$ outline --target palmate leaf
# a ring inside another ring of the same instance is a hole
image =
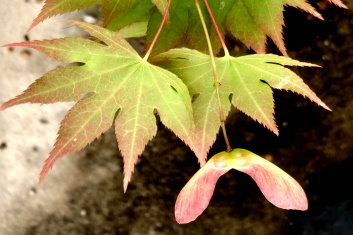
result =
[[[24,93],[2,105],[1,110],[14,105],[28,102],[33,103],[48,103],[68,101],[77,101],[76,105],[67,114],[61,125],[56,143],[41,172],[42,180],[57,159],[63,156],[80,150],[110,128],[114,124],[119,147],[124,158],[124,170],[125,174],[124,183],[125,191],[138,157],[142,152],[148,141],[153,138],[157,130],[155,113],[158,113],[162,123],[182,139],[186,139],[193,125],[191,101],[187,88],[177,76],[168,71],[153,65],[142,59],[132,47],[122,38],[123,34],[119,32],[114,33],[100,27],[84,23],[75,22],[75,24],[103,42],[105,44],[82,38],[67,38],[44,41],[25,42],[8,46],[23,46],[36,49],[64,63],[81,62],[83,66],[73,65],[57,68],[49,72],[32,84]],[[123,31],[130,36],[134,36],[133,34]]]
[[[274,119],[274,102],[271,88],[280,89],[291,91],[307,97],[321,106],[329,110],[329,109],[303,81],[300,77],[284,66],[314,66],[316,65],[300,62],[289,58],[269,54],[263,55],[256,54],[234,58],[236,57],[227,56],[215,59],[220,81],[220,99],[223,111],[226,115],[231,108],[231,104],[278,135],[278,129]],[[195,50],[185,49],[174,49],[159,55],[155,58],[156,63],[178,75],[182,79],[189,89],[191,96],[197,97],[193,103],[195,126],[190,143],[186,142],[191,146],[198,157],[200,162],[204,163],[209,149],[214,142],[220,126],[220,121],[219,108],[210,59],[209,56]]]

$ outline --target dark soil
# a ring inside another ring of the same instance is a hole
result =
[[[86,157],[80,162],[83,173],[88,174],[97,164],[106,166],[110,176],[103,181],[76,189],[71,192],[72,197],[68,204],[72,214],[62,217],[52,214],[39,224],[28,228],[27,234],[76,234],[209,234],[268,235],[278,234],[309,235],[313,234],[344,235],[353,234],[353,191],[351,182],[353,175],[353,12],[336,8],[330,6],[324,13],[325,22],[308,18],[307,15],[289,7],[286,13],[287,26],[285,30],[286,40],[290,56],[296,59],[321,64],[323,69],[296,69],[300,75],[334,111],[328,112],[296,94],[275,91],[276,105],[276,117],[282,134],[278,138],[239,112],[235,110],[227,122],[231,140],[239,147],[243,147],[264,156],[272,157],[274,162],[298,180],[307,192],[310,205],[308,212],[287,211],[276,208],[266,201],[255,184],[247,175],[234,171],[221,178],[209,207],[196,221],[186,225],[178,225],[174,219],[174,203],[179,191],[198,168],[196,159],[191,151],[171,133],[161,127],[156,138],[148,145],[136,169],[127,193],[123,195],[122,184],[122,172],[115,171],[122,164],[112,132],[108,133],[85,150]],[[223,141],[220,137],[210,154],[223,150]],[[116,154],[101,155],[101,149],[113,149]]]

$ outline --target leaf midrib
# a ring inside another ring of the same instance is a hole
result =
[[[265,113],[259,105],[256,99],[255,99],[250,91],[247,86],[246,83],[240,73],[236,65],[231,61],[229,61],[229,62],[231,66],[237,74],[241,85],[242,85],[248,95],[256,107],[258,111],[260,111],[261,114],[266,121],[268,125],[272,128],[273,126],[271,120],[269,120]]]

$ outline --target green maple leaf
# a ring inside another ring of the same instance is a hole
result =
[[[80,150],[110,128],[114,124],[119,147],[124,158],[124,187],[126,188],[138,157],[142,152],[147,142],[153,138],[157,130],[155,113],[158,113],[162,123],[169,128],[181,139],[186,139],[193,125],[191,101],[187,88],[177,76],[166,70],[149,63],[138,54],[121,36],[134,37],[142,32],[131,28],[118,32],[112,32],[97,26],[84,23],[75,22],[75,24],[104,43],[81,38],[67,38],[43,41],[37,41],[12,44],[8,46],[23,46],[36,49],[56,59],[65,63],[82,62],[83,66],[73,65],[57,68],[49,72],[32,84],[24,93],[2,105],[0,110],[22,103],[45,103],[76,101],[76,105],[69,111],[61,125],[56,143],[41,172],[42,179],[57,160],[63,156]]]
[[[303,81],[300,77],[284,66],[315,66],[315,65],[301,62],[285,57],[268,54],[269,55],[251,55],[234,58],[230,56],[216,58],[216,63],[220,84],[219,92],[220,96],[220,103],[225,114],[229,113],[232,104],[234,106],[278,135],[278,129],[274,119],[274,101],[271,87],[277,89],[292,91],[307,97],[321,106],[329,110],[328,108]],[[214,142],[220,126],[220,112],[217,94],[214,84],[214,79],[210,57],[195,50],[185,49],[174,49],[155,57],[155,62],[166,68],[179,76],[188,87],[191,96],[197,97],[193,103],[195,127],[191,136],[190,140],[185,140],[193,149],[198,157],[200,162],[204,162],[210,147]]]

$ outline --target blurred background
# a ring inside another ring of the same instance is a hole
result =
[[[334,112],[328,112],[296,94],[275,91],[276,105],[276,117],[280,130],[280,137],[275,136],[237,110],[233,110],[227,122],[227,128],[234,146],[248,149],[272,161],[297,179],[306,191],[309,201],[309,210],[305,212],[285,211],[272,206],[263,196],[253,181],[243,173],[232,171],[220,179],[209,207],[196,221],[186,225],[178,225],[174,219],[174,204],[179,191],[198,168],[197,161],[192,152],[170,132],[161,125],[156,138],[150,142],[140,159],[126,194],[122,190],[122,159],[118,151],[113,131],[111,130],[81,152],[66,157],[59,161],[43,183],[39,185],[37,180],[42,164],[54,143],[59,124],[71,104],[35,105],[22,105],[0,112],[0,235],[40,234],[210,234],[267,235],[272,234],[315,235],[349,235],[353,233],[353,104],[353,12],[328,5],[326,1],[310,1],[323,15],[326,21],[317,20],[293,8],[287,8],[285,13],[286,25],[284,30],[286,43],[290,56],[296,59],[319,64],[323,69],[310,68],[294,69]],[[0,44],[78,35],[84,35],[81,31],[64,23],[60,19],[76,19],[94,23],[99,13],[96,7],[48,20],[28,33],[28,27],[43,5],[41,0],[0,0],[1,8]],[[18,94],[37,78],[60,64],[35,51],[22,48],[0,48],[0,103]],[[242,54],[248,51],[238,42],[228,39],[234,54]],[[220,135],[210,154],[224,150],[223,141]],[[269,46],[271,52],[278,53],[270,41]],[[347,0],[348,7],[353,10],[353,1]]]

